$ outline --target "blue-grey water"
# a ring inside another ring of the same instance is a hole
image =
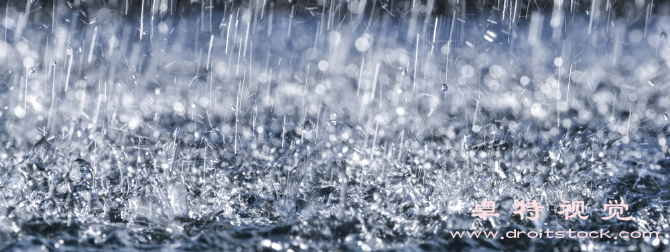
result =
[[[451,1],[209,1],[135,0],[75,1],[10,1],[0,6],[0,243],[8,251],[70,250],[260,251],[666,251],[670,241],[669,154],[670,78],[669,5],[656,1]],[[505,231],[565,230],[658,231],[659,237],[631,239],[534,239],[452,238],[450,231]],[[537,220],[520,219],[512,206],[522,200],[539,202],[546,208]],[[586,220],[566,220],[558,212],[563,201],[584,201]],[[609,215],[603,206],[611,200],[625,201],[630,206],[622,215],[633,217],[629,221],[601,219]],[[484,199],[496,202],[497,217],[482,218],[470,216]]]

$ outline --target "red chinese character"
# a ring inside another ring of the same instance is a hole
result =
[[[576,217],[578,217],[583,220],[587,219],[589,217],[588,215],[584,216],[580,214],[584,212],[584,201],[572,201],[571,204],[567,201],[561,201],[565,204],[563,204],[559,206],[565,208],[557,213],[560,214],[564,214],[566,220]]]
[[[542,206],[534,200],[533,201],[526,204],[524,200],[518,201],[514,208],[519,208],[519,210],[513,212],[516,214],[519,214],[521,220],[525,219],[525,212],[527,211],[532,212],[535,214],[532,216],[528,216],[529,221],[530,220],[537,220],[539,217],[539,212],[541,212],[544,208],[544,206]]]
[[[624,200],[622,199],[621,198],[621,203],[618,203],[616,199],[615,201],[614,199],[614,205],[610,199],[609,204],[604,204],[604,210],[609,212],[610,216],[601,218],[604,220],[607,220],[612,218],[615,217],[619,220],[624,220],[628,221],[633,217],[621,217],[620,214],[623,214],[624,209],[628,211],[628,204],[625,204]]]
[[[487,220],[488,216],[494,216],[498,218],[499,214],[495,213],[495,202],[484,199],[482,204],[477,204],[475,207],[475,213],[470,216],[474,217],[479,216],[484,220]]]

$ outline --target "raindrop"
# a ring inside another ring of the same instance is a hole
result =
[[[448,84],[444,83],[446,84],[442,84],[442,86],[441,90],[444,91],[448,91],[449,87],[448,88]]]

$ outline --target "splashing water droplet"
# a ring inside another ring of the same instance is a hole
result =
[[[442,86],[441,90],[444,91],[448,91],[449,87],[448,84],[442,84]]]

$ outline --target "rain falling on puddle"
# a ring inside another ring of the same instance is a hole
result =
[[[670,165],[668,144],[670,108],[670,5],[661,1],[524,1],[346,0],[290,1],[153,0],[55,1],[12,0],[0,4],[0,242],[8,251],[89,250],[306,251],[662,251],[670,246]],[[535,231],[566,230],[658,231],[658,237],[618,239],[535,239],[453,238],[453,231]],[[540,202],[546,211],[535,220],[521,219],[512,212],[521,200]],[[587,219],[565,220],[559,212],[564,201],[583,201]],[[626,200],[628,221],[602,219],[610,214],[602,206],[613,200]],[[484,199],[495,202],[496,217],[483,218],[471,216]]]

